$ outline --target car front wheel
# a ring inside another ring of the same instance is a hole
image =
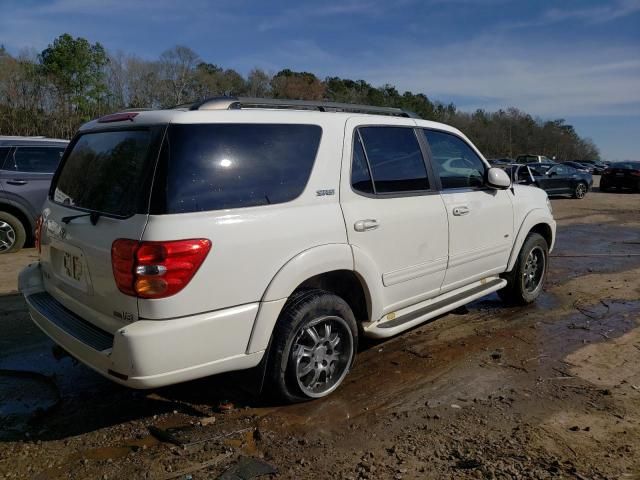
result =
[[[576,186],[573,193],[573,198],[580,199],[584,198],[587,192],[588,188],[586,184],[581,182],[576,185]]]
[[[292,403],[327,396],[339,387],[346,376],[354,360],[357,347],[358,331],[354,315],[348,304],[341,298],[329,292],[316,289],[311,289],[294,293],[285,306],[275,328],[267,373],[267,389],[277,398]]]
[[[520,251],[515,265],[512,271],[503,274],[503,278],[507,280],[507,285],[502,289],[498,291],[499,296],[507,303],[523,305],[531,303],[541,294],[547,270],[548,258],[548,245],[545,239],[540,235],[536,233],[529,233]]]

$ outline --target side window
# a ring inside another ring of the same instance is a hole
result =
[[[53,173],[56,169],[64,152],[64,148],[54,147],[17,147],[13,156],[13,162],[10,161],[6,162],[7,169],[22,172],[47,173]]]
[[[374,193],[373,186],[369,169],[360,138],[356,131],[354,143],[353,160],[352,165],[351,178],[352,186],[354,190],[370,194]]]
[[[434,165],[440,178],[443,189],[474,187],[480,187],[484,185],[485,167],[484,163],[466,142],[454,135],[442,132],[430,130],[423,130],[430,147]]]
[[[363,127],[358,130],[364,144],[364,153],[371,169],[375,193],[397,193],[429,190],[429,183],[425,164],[418,141],[412,128],[398,127]],[[356,159],[354,154],[354,165]]]
[[[11,150],[11,147],[0,147],[0,169],[5,169],[4,163],[10,150]]]
[[[180,213],[257,206],[288,202],[301,195],[310,177],[320,143],[322,130],[319,126],[307,124],[215,124],[171,125],[168,131],[169,158],[165,181],[155,181],[158,189],[164,182],[165,213]]]

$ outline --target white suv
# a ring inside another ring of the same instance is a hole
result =
[[[505,172],[490,166],[465,135],[450,126],[417,119],[401,110],[340,104],[229,98],[225,96],[174,110],[121,112],[84,124],[70,145],[54,177],[37,232],[40,261],[21,271],[20,285],[35,324],[72,355],[113,381],[135,388],[157,387],[228,371],[258,367],[266,388],[288,402],[326,396],[340,385],[355,359],[359,336],[385,339],[496,290],[510,302],[531,303],[541,292],[556,226],[545,191],[532,187],[511,184]]]

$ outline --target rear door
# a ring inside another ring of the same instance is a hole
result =
[[[446,211],[423,156],[419,134],[413,125],[388,125],[394,121],[388,118],[376,119],[367,119],[369,125],[357,126],[358,120],[350,119],[346,126],[343,174],[349,181],[343,181],[340,195],[349,242],[353,247],[355,268],[377,278],[377,289],[383,297],[375,299],[380,303],[382,311],[374,313],[382,315],[437,295],[443,280],[447,262],[448,234]]]
[[[66,145],[58,146],[17,146],[9,154],[5,160],[4,167],[0,172],[0,187],[6,192],[20,198],[29,204],[31,211],[35,214],[39,213],[45,201],[52,177],[63,155]]]
[[[151,178],[157,156],[163,127],[149,128],[84,132],[73,141],[53,181],[50,194],[43,211],[43,224],[41,262],[46,290],[71,311],[106,331],[113,332],[124,325],[136,320],[138,316],[137,298],[121,293],[115,283],[111,260],[111,246],[117,238],[140,240],[147,221]]]

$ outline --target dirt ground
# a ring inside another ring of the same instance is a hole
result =
[[[251,459],[267,462],[279,472],[265,478],[302,479],[402,479],[515,478],[640,479],[640,196],[636,194],[605,194],[595,191],[582,200],[554,199],[552,203],[559,227],[545,292],[536,304],[522,308],[504,307],[495,294],[387,341],[365,344],[345,385],[327,399],[293,406],[269,405],[239,389],[247,378],[233,374],[153,391],[134,391],[119,387],[52,349],[52,343],[30,323],[22,298],[12,293],[18,268],[34,259],[32,250],[0,258],[0,323],[0,478],[73,479],[197,479],[216,478],[231,467],[224,478],[251,478]]]

